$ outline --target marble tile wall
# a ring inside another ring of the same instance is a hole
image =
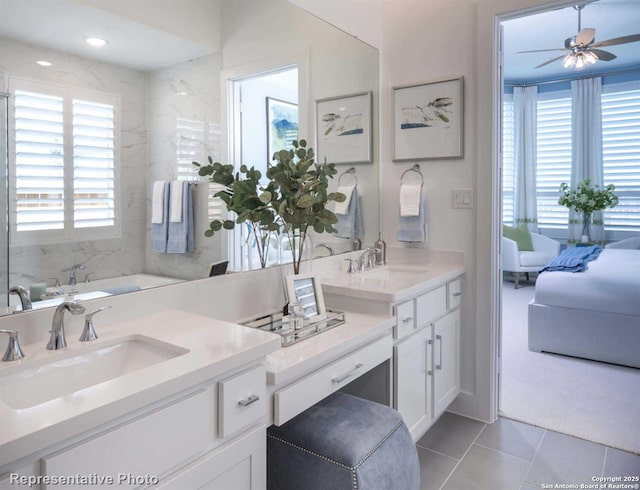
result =
[[[108,239],[10,246],[10,285],[19,284],[26,286],[35,281],[46,280],[51,284],[53,280],[48,278],[58,277],[62,283],[68,282],[68,272],[62,272],[75,263],[83,263],[87,268],[79,275],[79,280],[84,280],[84,272],[92,273],[90,277],[96,279],[130,274],[141,271],[144,267],[146,218],[147,170],[147,73],[104,63],[11,40],[0,38],[0,91],[6,90],[5,84],[6,76],[117,95],[120,99],[120,150],[119,175],[121,184],[119,198],[121,226],[120,236]],[[36,65],[35,60],[49,60],[53,65],[47,68]]]
[[[150,73],[149,78],[148,146],[149,153],[148,176],[149,181],[146,208],[150,215],[150,191],[153,180],[174,180],[178,178],[198,178],[190,161],[205,161],[209,155],[215,160],[221,160],[221,131],[220,72],[222,64],[221,55],[216,53]],[[209,186],[206,181],[200,181],[194,191],[196,252],[184,254],[169,254],[154,252],[148,246],[146,253],[146,270],[150,273],[188,279],[207,277],[209,272],[209,264],[225,259],[227,255],[227,232],[218,233],[211,238],[204,237],[204,231],[209,227],[208,204]],[[147,220],[146,230],[148,243],[150,239],[150,220]],[[194,170],[190,177],[187,172]]]

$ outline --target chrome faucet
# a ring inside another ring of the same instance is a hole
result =
[[[379,249],[373,248],[368,247],[361,253],[358,259],[358,271],[364,271],[368,268],[375,268],[375,255]]]
[[[5,352],[2,358],[2,361],[12,361],[19,360],[25,357],[23,352],[19,344],[18,339],[18,332],[15,330],[8,330],[2,329],[0,333],[5,333],[9,335],[9,341]]]
[[[17,285],[19,286],[14,286],[9,289],[9,293],[13,293],[18,295],[20,300],[22,309],[23,311],[32,309],[32,303],[30,299],[28,291],[24,287]]]
[[[65,301],[56,308],[53,319],[51,330],[51,336],[46,348],[48,350],[56,350],[63,349],[67,347],[64,328],[64,322],[63,324],[65,310],[70,312],[73,315],[81,314],[85,312],[85,308],[79,303],[75,301]]]
[[[76,285],[77,283],[76,273],[78,269],[83,270],[86,268],[83,264],[76,264],[71,267],[70,272],[69,285]]]
[[[324,248],[329,252],[330,256],[334,256],[334,252],[333,248],[328,245],[324,243],[319,243],[315,245],[314,248]]]

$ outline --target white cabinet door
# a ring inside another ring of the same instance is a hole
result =
[[[460,390],[459,345],[460,315],[457,309],[434,323],[433,357],[434,361],[434,414],[437,418],[458,395]]]
[[[395,386],[395,407],[401,414],[415,441],[430,423],[432,418],[431,368],[431,326],[419,331],[394,347],[396,381]]]
[[[159,485],[150,488],[160,490],[179,490],[190,489],[213,490],[266,490],[266,426],[261,426],[227,444],[223,447],[206,454],[177,472],[162,479]]]

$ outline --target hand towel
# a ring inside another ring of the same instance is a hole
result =
[[[426,223],[425,201],[420,188],[419,201],[419,211],[417,216],[409,216],[403,217],[401,213],[398,221],[397,236],[398,241],[409,242],[425,242],[427,237]]]
[[[335,204],[334,213],[337,215],[347,215],[353,192],[355,188],[355,184],[350,186],[338,186],[337,192],[345,195],[346,199],[342,202],[336,202]]]
[[[181,191],[182,201],[182,219],[179,223],[173,222],[169,222],[168,230],[167,249],[167,253],[185,253],[195,251],[194,226],[193,197],[191,187],[187,181],[181,181],[182,193]]]
[[[155,181],[153,185],[152,194],[152,205],[151,220],[152,224],[162,224],[164,217],[164,201],[166,192],[165,191],[165,181]]]
[[[183,204],[183,185],[184,181],[180,181],[176,180],[171,182],[170,189],[170,222],[177,223],[182,222]]]
[[[358,192],[356,187],[352,188],[350,203],[347,214],[336,214],[338,221],[337,223],[333,225],[336,231],[335,235],[339,237],[352,239],[357,238],[362,239],[363,233],[363,227]]]
[[[167,249],[167,242],[169,218],[169,182],[161,182],[163,186],[162,191],[155,192],[157,181],[154,185],[154,190],[153,195],[163,195],[162,203],[160,206],[162,219],[160,223],[154,223],[152,217],[151,230],[151,250],[157,252],[166,253]],[[156,205],[152,204],[152,208]]]
[[[422,186],[414,184],[402,184],[400,191],[400,217],[408,217],[419,216],[420,212],[420,203]]]

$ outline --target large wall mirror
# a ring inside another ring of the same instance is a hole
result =
[[[152,251],[151,190],[156,180],[198,179],[190,162],[211,156],[216,160],[266,167],[268,138],[268,100],[297,107],[299,134],[315,146],[315,100],[364,92],[372,93],[373,149],[377,149],[378,51],[285,0],[135,0],[0,0],[0,91],[10,95],[1,126],[8,124],[8,141],[0,144],[8,155],[9,226],[0,243],[9,243],[9,287],[19,285],[41,297],[39,288],[46,282],[45,301],[34,301],[34,307],[52,306],[57,298],[47,299],[58,281],[61,291],[75,290],[80,300],[208,276],[212,263],[228,260],[233,234],[222,230],[210,239],[203,236],[211,217],[226,211],[211,196],[215,189],[203,180],[194,185],[195,252],[170,254]],[[378,154],[374,151],[372,163],[338,166],[339,174],[355,166],[364,224],[364,244],[374,243],[379,228],[378,191]],[[255,130],[244,135],[240,146],[232,111],[238,85],[255,77],[273,74],[280,83],[244,84],[243,103],[253,98],[262,112],[243,121],[243,127]],[[328,244],[336,251],[350,250],[350,241],[325,234],[314,239]],[[287,86],[292,76],[277,76],[295,67],[294,87]],[[104,47],[87,44],[90,37],[105,39]],[[11,304],[18,302],[17,295],[9,295]]]

